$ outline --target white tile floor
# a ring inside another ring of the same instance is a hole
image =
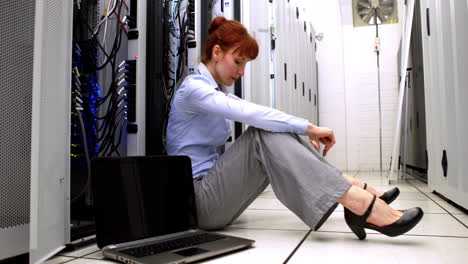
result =
[[[374,187],[380,191],[384,191],[394,186],[398,186],[402,193],[392,205],[394,208],[401,209],[418,206],[424,210],[425,215],[421,222],[413,230],[402,236],[395,238],[390,238],[373,231],[368,231],[367,240],[359,241],[349,229],[343,219],[343,209],[340,205],[318,232],[309,232],[309,228],[297,217],[279,202],[270,189],[263,193],[240,217],[235,223],[221,233],[229,234],[257,240],[254,247],[234,254],[224,256],[205,262],[210,264],[241,263],[246,264],[255,263],[288,263],[380,263],[423,263],[427,264],[454,263],[466,263],[468,256],[468,215],[437,196],[431,193],[425,184],[417,180],[403,181],[389,185],[376,173],[359,172],[350,174]],[[96,245],[90,245],[71,252],[62,252],[45,263],[50,264],[68,263],[73,264],[93,264],[116,263],[103,257]]]

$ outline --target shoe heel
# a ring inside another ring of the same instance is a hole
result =
[[[359,216],[350,211],[349,209],[345,208],[344,212],[345,214],[345,220],[348,225],[352,231],[360,240],[364,240],[366,237],[366,233],[364,228],[366,225],[366,221],[370,214],[376,200],[376,196],[374,195],[373,194],[373,198],[366,212],[361,216]]]
[[[366,233],[364,228],[362,227],[355,226],[353,225],[349,225],[350,228],[353,232],[360,240],[364,240],[366,237]]]

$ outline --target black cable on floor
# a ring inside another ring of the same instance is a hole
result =
[[[286,264],[291,258],[303,243],[312,231],[312,229],[310,229],[300,242],[296,247],[286,259],[283,263],[284,264]]]
[[[300,242],[296,247],[286,259],[283,263],[284,264],[286,264],[292,257],[299,248],[310,234],[312,231],[312,229],[311,228],[308,232],[303,238]],[[356,171],[352,177],[355,178],[357,177],[355,176],[359,173],[359,169],[358,171]]]

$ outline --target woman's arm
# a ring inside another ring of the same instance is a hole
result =
[[[192,79],[182,85],[174,102],[179,110],[196,112],[217,115],[232,120],[242,122],[255,127],[274,132],[290,132],[302,135],[307,135],[315,148],[320,151],[320,143],[324,144],[325,148],[322,154],[325,156],[329,150],[336,142],[333,131],[329,128],[316,126],[304,119],[290,115],[275,109],[251,103],[234,96],[228,96],[222,92],[217,91],[209,85],[205,77],[200,77]]]
[[[208,85],[200,78],[186,81],[179,90],[174,102],[177,108],[182,111],[188,111],[214,115],[221,116],[226,119],[242,122],[255,127],[274,132],[290,132],[302,135],[306,135],[308,120],[290,115],[275,109],[252,103],[233,96],[228,96],[222,92],[217,91],[212,87]]]

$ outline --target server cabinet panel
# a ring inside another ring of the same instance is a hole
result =
[[[33,84],[32,111],[31,166],[31,214],[30,237],[30,263],[40,263],[63,248],[66,243],[70,242],[69,232],[70,220],[69,202],[70,150],[70,116],[71,94],[70,88],[71,78],[72,16],[72,2],[59,0],[36,1]]]
[[[0,48],[2,55],[0,62],[0,80],[3,86],[0,90],[0,118],[2,125],[0,136],[0,242],[0,260],[28,252],[29,246],[30,202],[31,132],[32,96],[34,37],[35,1],[19,0],[17,1],[1,1],[0,6],[0,20],[4,26],[4,30],[0,31]]]

